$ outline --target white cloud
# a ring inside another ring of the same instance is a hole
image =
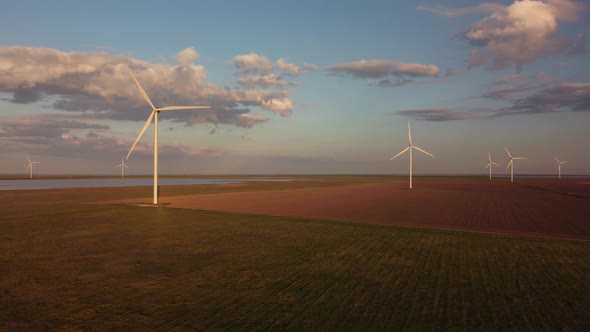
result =
[[[131,68],[156,106],[174,105],[212,105],[206,118],[217,124],[225,123],[240,126],[244,123],[241,115],[250,112],[250,108],[254,107],[283,115],[290,114],[291,109],[279,109],[268,102],[274,99],[287,100],[293,105],[288,91],[283,89],[275,91],[264,91],[221,87],[207,82],[207,72],[203,66],[193,63],[199,56],[197,51],[192,48],[188,48],[178,53],[175,57],[179,64],[173,65],[162,63],[156,64],[121,55],[113,55],[103,52],[63,52],[55,49],[17,46],[0,47],[0,91],[11,94],[13,103],[27,103],[42,102],[54,108],[80,114],[84,113],[88,118],[144,121],[147,116],[147,106],[130,77],[128,68]],[[197,123],[193,118],[203,118],[200,110],[186,112],[168,112],[163,118],[191,125]],[[254,68],[247,65],[243,68]]]
[[[473,25],[461,34],[466,39],[477,49],[472,50],[470,61],[470,66],[484,66],[489,70],[500,70],[514,65],[519,71],[523,65],[534,63],[540,57],[565,51],[572,46],[572,41],[561,39],[552,39],[558,30],[559,22],[571,22],[576,20],[581,9],[580,5],[569,0],[524,0],[515,2],[511,5],[495,11],[489,16]]]
[[[238,84],[249,87],[255,87],[255,86],[264,88],[268,88],[272,86],[283,87],[296,85],[295,83],[283,80],[281,76],[272,74],[260,76],[256,76],[240,77],[238,80]]]
[[[190,65],[194,62],[199,59],[200,55],[199,54],[194,48],[190,47],[185,49],[174,56],[177,61],[181,64],[186,66]]]
[[[304,63],[303,68],[308,71],[314,71],[320,68],[316,65],[307,63]]]
[[[400,77],[405,76],[413,77],[426,76],[438,76],[439,72],[439,68],[434,65],[429,65],[410,63],[404,63],[392,60],[362,60],[360,61],[338,64],[325,68],[329,71],[338,74],[348,75],[359,78],[385,78],[389,76],[396,76]]]
[[[270,110],[274,111],[278,113],[282,116],[289,116],[293,107],[293,103],[291,99],[285,98],[274,98],[276,99],[262,100],[262,99],[258,101],[266,108]]]
[[[276,66],[280,69],[287,73],[294,74],[299,74],[301,69],[297,66],[286,62],[286,59],[278,59],[276,62]]]
[[[267,57],[254,53],[239,55],[235,57],[232,62],[238,69],[244,73],[270,73],[273,68],[271,61]]]
[[[252,114],[248,113],[249,114],[241,114],[240,117],[243,121],[245,127],[251,127],[255,125],[256,124],[268,121],[268,119],[267,118],[256,114]]]

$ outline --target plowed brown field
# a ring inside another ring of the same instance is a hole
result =
[[[590,186],[582,180],[569,179],[560,181],[554,180],[534,179],[511,183],[503,178],[494,180],[449,178],[433,178],[416,180],[415,189],[407,189],[407,181],[397,180],[384,183],[318,188],[180,196],[163,198],[163,202],[169,203],[170,207],[238,212],[242,213],[382,224],[484,232],[579,239],[590,239]]]

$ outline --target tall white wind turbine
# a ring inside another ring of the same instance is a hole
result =
[[[558,165],[558,178],[561,179],[561,165],[569,162],[567,161],[560,161],[556,158],[558,157],[554,157]]]
[[[143,134],[154,118],[154,175],[153,198],[153,204],[158,204],[158,116],[160,111],[178,110],[195,109],[201,109],[210,108],[210,106],[177,106],[155,107],[142,87],[131,70],[129,70],[132,77],[145,101],[149,104],[152,109],[151,113],[130,150],[126,158],[128,159]]]
[[[410,187],[408,188],[412,189],[413,187],[412,183],[413,167],[412,161],[413,159],[413,149],[415,149],[429,156],[434,158],[434,155],[433,155],[426,151],[412,144],[411,129],[409,121],[408,122],[408,132],[409,146],[390,159],[391,160],[395,159],[396,158],[404,153],[409,150],[409,179]]]
[[[121,176],[123,179],[124,175],[124,169],[129,167],[126,165],[125,165],[124,161],[124,157],[122,157],[122,163],[114,167],[116,168],[121,167]]]
[[[485,168],[489,168],[489,177],[490,181],[492,178],[492,167],[493,165],[500,166],[502,166],[501,165],[497,163],[492,161],[490,154],[488,152],[488,158],[489,162]]]
[[[524,160],[528,158],[522,157],[513,157],[507,148],[505,146],[505,149],[510,159],[510,160],[506,168],[507,170],[509,166],[511,170],[511,182],[513,182],[514,166],[514,160]]]
[[[29,170],[30,174],[30,178],[33,178],[33,164],[38,164],[41,162],[35,161],[31,161],[27,154],[26,157],[28,161],[28,165],[27,170]]]

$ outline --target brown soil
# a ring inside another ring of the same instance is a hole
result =
[[[486,180],[476,179],[431,179],[415,180],[415,189],[408,189],[406,181],[397,180],[386,183],[288,190],[196,195],[162,198],[162,203],[168,203],[170,207],[225,211],[254,214],[296,217],[331,220],[433,228],[548,237],[568,238],[590,240],[590,186],[578,184],[580,180],[565,180],[560,183],[550,180],[529,180],[513,183],[503,179]],[[125,200],[126,203],[143,202],[144,200]]]

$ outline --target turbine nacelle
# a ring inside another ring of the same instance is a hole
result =
[[[557,157],[554,157],[556,161],[559,165],[564,164],[569,162],[567,161],[559,161]]]

